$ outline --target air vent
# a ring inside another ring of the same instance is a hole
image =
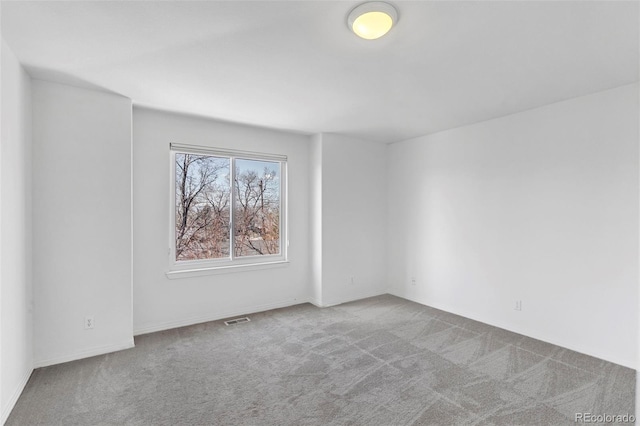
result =
[[[247,317],[241,317],[243,318],[238,318],[230,320],[224,321],[225,325],[230,326],[228,325],[233,325],[241,323],[249,322],[251,320]]]

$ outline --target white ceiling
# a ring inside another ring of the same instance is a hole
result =
[[[306,132],[338,132],[380,142],[392,142],[513,113],[542,105],[638,81],[639,65],[639,5],[636,1],[592,2],[391,1],[399,8],[399,24],[384,38],[372,42],[356,38],[346,27],[346,15],[359,1],[216,1],[12,2],[2,1],[2,36],[33,77],[106,89],[131,98],[135,104],[263,126]]]

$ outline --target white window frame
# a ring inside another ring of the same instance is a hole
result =
[[[226,272],[239,269],[254,269],[262,267],[271,267],[279,264],[288,263],[288,214],[287,155],[281,155],[206,147],[200,146],[170,143],[170,191],[169,248],[168,252],[169,260],[169,271],[166,275],[170,278],[179,277],[184,275],[191,276],[206,275],[210,273]],[[176,248],[176,174],[176,155],[181,153],[207,155],[228,158],[230,159],[230,247],[230,256],[226,258],[176,261]],[[280,253],[271,255],[256,255],[235,257],[234,252],[234,231],[235,185],[234,179],[236,159],[241,159],[280,162],[280,214],[279,223]]]

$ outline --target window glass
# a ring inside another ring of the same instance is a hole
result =
[[[280,163],[274,162],[244,159],[235,159],[234,194],[235,199],[234,214],[235,233],[234,238],[234,255],[238,257],[244,256],[267,255],[280,254]]]
[[[270,262],[286,261],[286,247],[282,245],[286,238],[286,210],[286,156],[271,154],[263,154],[172,144],[172,222],[169,255],[172,270],[183,271]]]
[[[229,159],[212,156],[183,153],[175,153],[175,205],[176,209],[175,230],[175,257],[177,261],[186,260],[215,259],[229,257],[230,253],[230,198]]]

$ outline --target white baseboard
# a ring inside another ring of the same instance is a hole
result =
[[[308,302],[319,308],[322,308],[323,306],[321,302],[316,299],[312,297],[310,297],[309,299],[308,297]]]
[[[367,298],[387,294],[386,289],[376,289],[372,290],[370,289],[368,290],[351,293],[343,298],[331,300],[323,303],[319,305],[310,300],[310,302],[317,306],[324,307],[329,307]]]
[[[561,342],[555,339],[525,330],[519,329],[509,324],[504,324],[494,321],[489,322],[484,319],[479,318],[454,310],[449,307],[426,302],[417,298],[405,295],[390,289],[389,294],[426,306],[441,310],[492,326],[538,340],[567,349],[594,357],[635,370],[636,366],[626,360],[613,356],[594,351],[591,349]]]
[[[178,320],[162,322],[145,325],[140,327],[134,328],[134,336],[172,329],[206,322],[215,321],[226,318],[245,315],[275,309],[291,306],[308,302],[309,298],[299,298],[265,304],[250,306],[226,311],[212,312],[206,315],[195,316]]]
[[[7,403],[2,409],[0,420],[0,425],[4,425],[23,391],[33,371],[33,369],[25,371],[18,385],[14,390],[10,398]]]
[[[34,368],[39,368],[62,363],[68,362],[90,357],[118,351],[133,348],[134,344],[133,338],[124,342],[112,345],[108,345],[91,348],[76,352],[45,359],[34,361]]]

